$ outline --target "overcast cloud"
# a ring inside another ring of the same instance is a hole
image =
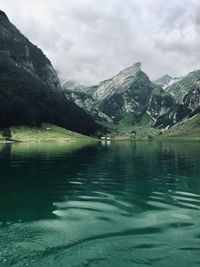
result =
[[[58,72],[61,79],[72,79],[84,83],[93,84],[110,77],[117,73],[122,69],[131,65],[135,62],[141,61],[143,65],[143,70],[153,79],[158,78],[167,73],[173,76],[181,76],[195,69],[200,69],[200,0],[100,0],[5,0],[0,0],[0,9],[6,12],[11,21],[16,25],[21,32],[25,35],[35,44],[42,49]]]

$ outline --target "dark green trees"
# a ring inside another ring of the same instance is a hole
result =
[[[6,141],[10,141],[12,137],[12,134],[10,129],[9,128],[5,128],[2,132],[2,137],[5,138]]]
[[[57,75],[50,62],[40,49],[28,41],[26,37],[21,34],[19,30],[10,22],[5,14],[0,11],[0,128],[7,128],[11,126],[24,125],[35,127],[39,127],[43,122],[50,123],[66,128],[73,131],[89,135],[94,134],[101,128],[89,115],[75,104],[67,100],[61,90],[61,86]]]

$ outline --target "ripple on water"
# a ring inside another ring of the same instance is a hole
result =
[[[56,151],[54,155],[49,152],[42,153],[19,153],[0,162],[1,169],[0,206],[1,211],[0,226],[0,266],[5,267],[9,266],[68,267],[96,267],[134,267],[138,266],[169,267],[173,266],[180,267],[199,267],[200,213],[199,153],[193,153],[192,146],[195,151],[200,146],[184,143],[184,145],[148,142],[124,142],[120,143],[114,143],[109,147],[96,147],[79,150],[75,152]]]

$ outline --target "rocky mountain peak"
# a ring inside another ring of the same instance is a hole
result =
[[[10,22],[7,16],[4,12],[0,10],[0,24],[5,25],[7,25],[9,22],[10,24]]]
[[[117,125],[133,125],[142,123],[151,124],[155,122],[159,116],[166,112],[168,112],[174,103],[172,97],[163,91],[163,89],[157,86],[150,81],[148,77],[141,69],[141,63],[139,62],[123,70],[115,76],[107,80],[105,80],[87,90],[84,94],[74,90],[72,91],[65,91],[65,95],[69,100],[73,101],[82,108],[86,110],[90,114],[98,121],[113,123]]]
[[[173,79],[169,74],[165,74],[161,79],[166,82],[168,82],[172,79]]]
[[[73,80],[66,80],[68,81],[64,81],[62,85],[62,86],[64,90],[75,91],[84,91],[86,87],[86,86],[77,82]]]
[[[72,87],[71,86],[73,87],[77,85],[78,84],[80,84],[74,80],[67,80],[63,82],[62,84],[64,87],[64,85]]]
[[[0,19],[4,19],[8,20],[8,18],[6,14],[1,10],[0,11]]]
[[[173,79],[170,75],[166,74],[165,75],[158,79],[153,82],[160,85],[166,85]]]
[[[141,67],[142,63],[140,62],[138,62],[129,67],[124,69],[125,70],[119,71],[121,72],[117,75],[131,76],[134,76],[139,72],[141,71]]]
[[[154,81],[155,84],[159,85],[165,89],[167,90],[168,87],[177,82],[181,80],[184,77],[171,77],[170,75],[166,74],[165,75],[161,77],[161,78]]]
[[[33,76],[43,80],[43,82],[48,83],[50,87],[54,88],[56,90],[61,89],[60,82],[56,73],[54,69],[49,60],[38,47],[29,42],[29,40],[10,22],[6,14],[2,11],[0,11],[0,54],[6,57],[6,59],[10,61],[17,66],[23,69]]]

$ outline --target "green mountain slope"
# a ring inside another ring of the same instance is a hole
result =
[[[17,30],[15,26],[11,24],[6,15],[1,10],[0,15],[0,128],[16,125],[26,125],[34,127],[38,127],[44,122],[55,124],[68,129],[74,131],[89,135],[93,134],[102,129],[88,114],[75,104],[67,100],[63,95],[58,77],[50,62],[42,52],[42,51],[32,44]]]
[[[192,117],[188,119],[182,121],[178,123],[167,131],[166,134],[167,136],[183,138],[199,139],[200,141],[200,114],[197,114]]]
[[[169,87],[169,89],[165,89],[169,92],[173,95],[174,95],[176,100],[176,104],[168,113],[164,114],[159,118],[155,124],[156,127],[162,128],[171,127],[185,119],[190,118],[196,114],[200,113],[200,70],[198,70],[188,74],[187,76],[180,81]]]
[[[170,86],[168,86],[165,90],[175,98],[177,103],[180,103],[183,99],[186,94],[193,89],[193,87],[197,84],[200,79],[200,70],[197,70],[190,73],[185,77],[181,80],[175,83]]]
[[[23,126],[13,127],[10,128],[12,136],[11,140],[15,141],[26,142],[50,142],[57,141],[55,142],[74,143],[88,143],[97,142],[97,139],[73,132],[57,126],[51,124],[43,123],[40,128],[31,128],[27,126]],[[0,142],[4,142],[4,138],[2,136],[2,132],[0,132]]]

